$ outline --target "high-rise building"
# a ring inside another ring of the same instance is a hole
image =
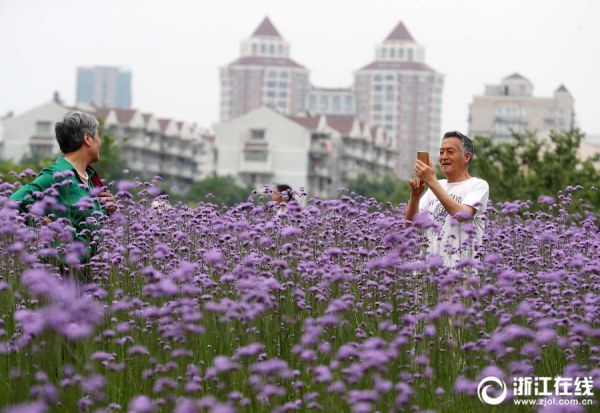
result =
[[[305,97],[309,87],[309,71],[303,66],[290,59],[290,43],[283,39],[270,20],[266,17],[250,37],[242,41],[240,57],[228,65],[220,69],[221,89],[221,97],[220,116],[221,120],[227,120],[235,118],[261,106],[270,106],[288,114],[294,114],[304,109]]]
[[[474,96],[470,106],[469,131],[471,135],[491,136],[498,140],[512,139],[512,132],[537,131],[542,137],[552,130],[567,130],[574,127],[575,116],[574,107],[574,99],[568,90],[562,85],[557,88],[552,97],[537,97],[533,95],[533,85],[531,81],[517,73],[515,73],[502,79],[501,84],[487,85],[483,96]]]
[[[77,71],[77,83],[76,102],[91,104],[98,107],[132,108],[131,79],[131,70],[120,67],[94,66],[92,67],[79,67]]]
[[[383,128],[389,133],[397,137],[396,147],[398,155],[395,171],[399,177],[406,179],[411,177],[417,151],[422,150],[431,152],[434,161],[440,141],[441,103],[443,84],[443,75],[430,68],[425,62],[425,48],[416,42],[403,23],[401,21],[383,42],[376,46],[374,61],[355,72],[355,87],[357,103],[357,114],[360,120]]]

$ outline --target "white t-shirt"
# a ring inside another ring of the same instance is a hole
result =
[[[444,190],[458,203],[476,208],[476,213],[472,219],[458,221],[448,214],[444,207],[429,188],[421,198],[419,204],[419,211],[428,213],[433,222],[439,226],[438,230],[431,228],[426,231],[429,242],[428,252],[438,254],[444,258],[444,263],[452,268],[460,258],[473,257],[476,247],[481,244],[485,225],[483,218],[487,206],[489,195],[489,186],[486,181],[475,177],[472,177],[464,181],[449,184],[446,179],[438,181]]]

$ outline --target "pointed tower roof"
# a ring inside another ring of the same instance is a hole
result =
[[[505,79],[521,79],[528,80],[523,76],[516,72],[506,77]]]
[[[397,25],[384,41],[392,41],[401,40],[415,42],[414,38],[412,36],[402,21],[400,21]]]
[[[556,90],[556,92],[563,92],[570,93],[566,87],[565,88],[564,84],[561,84]]]
[[[273,37],[281,38],[281,36],[273,24],[267,16],[264,19],[250,37],[262,36]]]

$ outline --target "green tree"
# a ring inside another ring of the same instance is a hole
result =
[[[348,182],[347,186],[349,190],[365,197],[372,197],[376,199],[380,202],[386,202],[388,201],[396,204],[407,201],[410,193],[408,182],[400,180],[389,174],[386,175],[380,179],[370,179],[364,174],[360,174],[357,178]]]
[[[19,164],[18,163],[18,168],[27,169],[27,168],[31,169],[37,173],[42,169],[52,164],[54,160],[54,155],[48,155],[32,154],[26,153],[22,158]]]
[[[584,134],[577,129],[563,132],[552,132],[547,140],[540,139],[533,133],[513,133],[513,140],[495,143],[490,137],[475,137],[475,156],[469,169],[471,174],[486,180],[490,186],[490,197],[496,201],[502,201],[518,199],[536,199],[541,195],[553,195],[569,186],[581,185],[585,188],[578,195],[597,209],[600,208],[600,192],[592,188],[600,184],[600,175],[590,160],[578,159],[577,152]]]
[[[191,185],[185,193],[181,196],[173,196],[177,200],[196,202],[202,201],[217,204],[233,205],[246,200],[253,190],[251,186],[242,187],[237,184],[233,177],[229,176],[212,176],[206,178]],[[213,196],[206,197],[209,193]]]
[[[94,167],[105,182],[116,181],[123,179],[125,175],[122,170],[127,169],[127,165],[121,156],[121,148],[114,135],[113,135],[103,127],[103,122],[100,118],[100,126],[99,128],[101,137],[100,160],[93,165]]]

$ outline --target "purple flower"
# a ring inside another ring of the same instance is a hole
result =
[[[221,251],[215,248],[212,249],[205,253],[204,258],[207,263],[212,265],[216,264],[222,260],[222,255]]]
[[[152,402],[147,396],[142,395],[134,397],[130,402],[129,405],[128,413],[154,413],[156,410]]]

